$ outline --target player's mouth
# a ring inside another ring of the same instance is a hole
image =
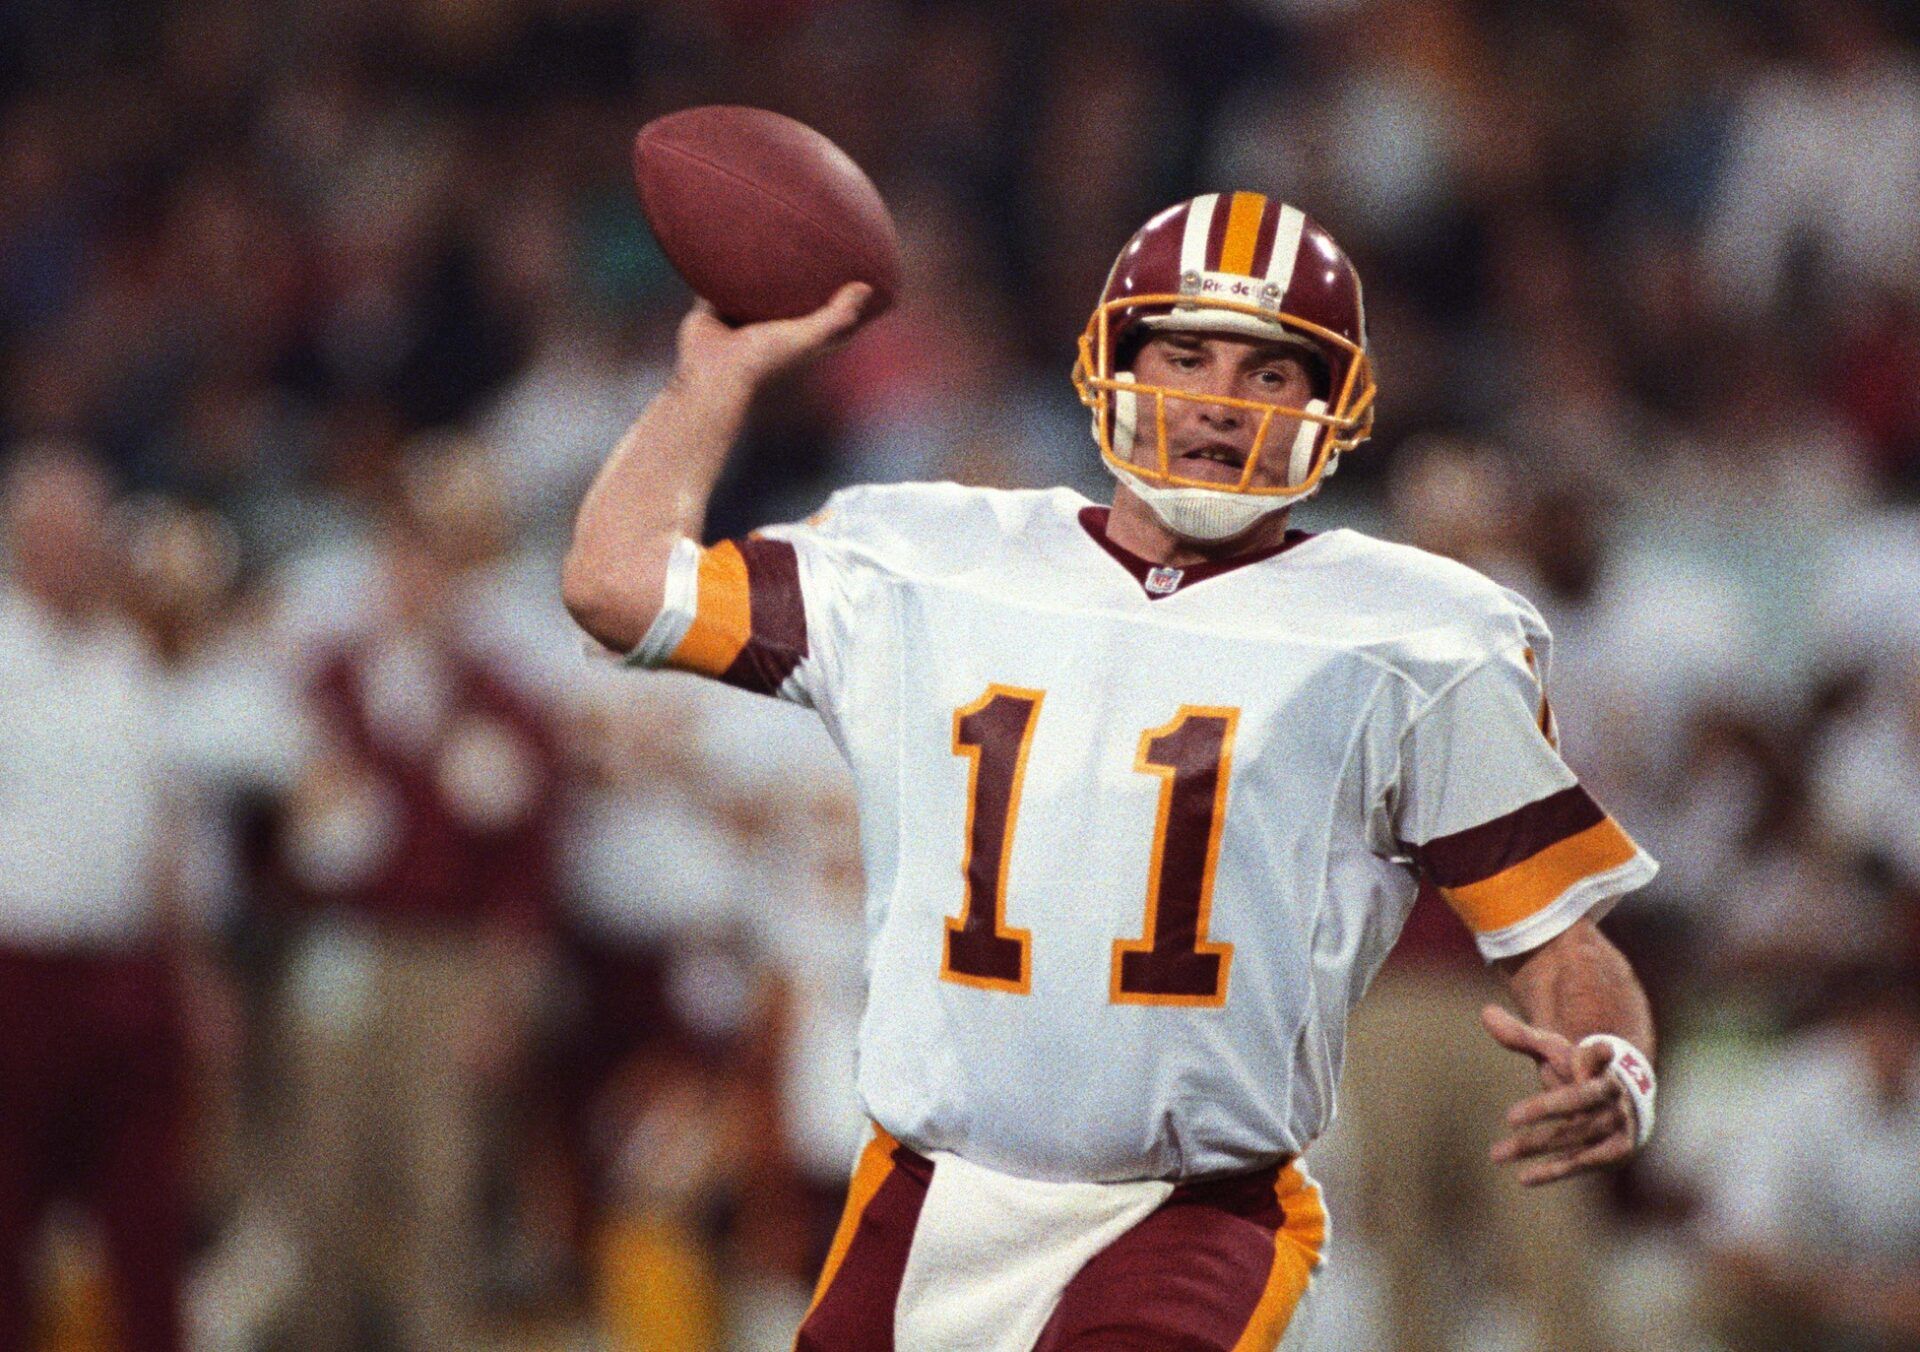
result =
[[[1223,442],[1207,442],[1183,452],[1178,458],[1176,473],[1183,477],[1238,484],[1246,463],[1246,451]]]

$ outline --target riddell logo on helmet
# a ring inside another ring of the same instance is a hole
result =
[[[1208,296],[1248,304],[1256,304],[1271,307],[1278,303],[1280,289],[1273,283],[1233,273],[1208,272],[1183,276],[1181,289],[1184,294]]]

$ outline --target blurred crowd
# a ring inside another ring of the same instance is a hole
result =
[[[861,1122],[849,1085],[862,986],[860,867],[843,773],[822,732],[797,710],[586,653],[557,600],[569,514],[604,453],[665,375],[685,294],[647,235],[628,184],[631,133],[651,115],[699,102],[752,102],[818,125],[874,174],[900,223],[908,282],[898,311],[764,400],[713,506],[715,536],[806,513],[840,483],[927,478],[1110,491],[1066,378],[1074,341],[1119,245],[1152,210],[1197,191],[1249,187],[1302,203],[1346,245],[1364,276],[1382,393],[1379,434],[1303,514],[1309,528],[1356,525],[1466,560],[1533,598],[1556,632],[1549,688],[1569,763],[1665,868],[1608,923],[1650,983],[1662,1029],[1662,1136],[1627,1174],[1539,1202],[1485,1176],[1497,1109],[1474,1011],[1494,991],[1452,919],[1423,902],[1356,1031],[1341,1124],[1315,1153],[1337,1223],[1317,1345],[1326,1349],[1902,1349],[1920,1341],[1920,378],[1920,16],[1875,0],[655,0],[45,0],[0,11],[0,1348],[785,1348],[831,1234]]]

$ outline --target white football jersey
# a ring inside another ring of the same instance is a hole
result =
[[[912,1149],[949,1152],[1002,1172],[1048,1180],[1176,1179],[1248,1169],[1303,1150],[1330,1122],[1348,1014],[1396,939],[1425,871],[1493,958],[1525,952],[1651,878],[1656,867],[1589,798],[1553,749],[1541,683],[1549,636],[1527,602],[1457,563],[1346,530],[1300,535],[1261,555],[1180,570],[1153,567],[1105,540],[1105,512],[1071,491],[1009,492],[938,484],[843,490],[811,521],[704,549],[683,541],[670,569],[666,607],[632,660],[693,670],[815,707],[851,763],[859,801],[866,872],[869,988],[857,1081],[867,1112]]]

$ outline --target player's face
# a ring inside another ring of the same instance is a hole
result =
[[[1299,408],[1315,395],[1311,375],[1297,350],[1285,344],[1234,336],[1171,332],[1149,337],[1132,366],[1137,383],[1211,396]],[[1168,469],[1182,478],[1238,484],[1256,438],[1260,437],[1260,459],[1248,486],[1277,486],[1286,483],[1287,463],[1299,419],[1274,417],[1261,438],[1261,415],[1248,409],[1193,400],[1165,400]],[[1158,439],[1150,430],[1151,405],[1142,408],[1142,430],[1131,453],[1135,463],[1151,466],[1158,462]]]

